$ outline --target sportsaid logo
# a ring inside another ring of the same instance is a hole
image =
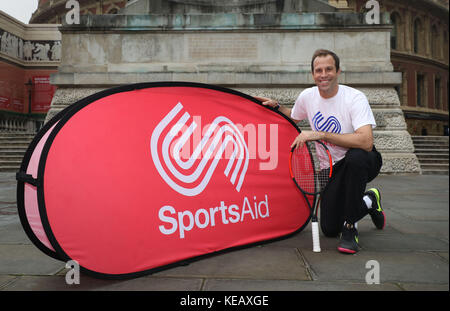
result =
[[[199,116],[192,117],[179,101],[162,119],[154,129],[151,138],[151,155],[156,168],[163,180],[175,191],[184,196],[191,197],[197,196],[205,190],[214,174],[223,174],[229,180],[230,190],[240,192],[244,182],[249,165],[249,159],[257,158],[270,160],[259,165],[260,170],[276,169],[278,161],[278,127],[270,125],[269,133],[269,139],[267,139],[265,126],[258,126],[258,132],[254,125],[248,126],[237,125],[225,116],[216,116],[212,122],[203,127]],[[269,196],[265,193],[257,196],[244,196],[241,202],[227,202],[218,198],[215,204],[208,208],[200,208],[191,212],[192,200],[187,210],[179,211],[170,205],[165,205],[160,208],[158,214],[159,219],[163,224],[159,226],[159,231],[165,235],[171,235],[178,231],[179,239],[185,239],[186,232],[196,229],[214,228],[219,222],[225,225],[261,220],[270,216],[269,207]],[[225,168],[223,172],[218,171],[218,161],[225,161]],[[249,137],[250,151],[244,137],[244,132]],[[268,153],[266,146],[268,140],[270,147]],[[221,189],[222,193],[226,193],[227,189]],[[260,142],[256,145],[256,136]]]
[[[330,132],[333,133],[340,133],[341,131],[341,126],[338,120],[333,116],[328,117],[325,121],[324,119],[325,119],[321,112],[319,110],[314,116],[312,120],[313,124],[313,125],[316,131]]]
[[[237,127],[228,118],[221,116],[215,118],[205,134],[195,148],[190,156],[186,159],[186,153],[182,154],[182,148],[190,139],[198,126],[194,120],[189,126],[185,126],[191,117],[187,111],[174,123],[172,122],[183,109],[183,105],[179,102],[162,120],[154,130],[151,139],[151,152],[154,163],[159,173],[164,180],[172,189],[185,196],[195,196],[201,193],[207,186],[221,158],[229,159],[224,173],[239,193],[243,184],[249,161],[249,151],[244,139]],[[162,133],[168,126],[170,129],[165,136],[161,137]],[[172,143],[181,131],[181,136],[175,144]],[[160,145],[162,153],[162,160],[157,152]],[[227,148],[229,144],[234,148]]]

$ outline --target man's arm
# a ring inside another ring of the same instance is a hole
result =
[[[368,124],[357,129],[354,133],[346,134],[338,134],[325,132],[309,131],[304,131],[298,135],[291,146],[291,148],[294,146],[302,146],[305,141],[322,140],[333,144],[339,146],[347,148],[359,148],[369,152],[373,149],[373,138],[372,125]]]
[[[273,108],[279,107],[278,111],[282,113],[286,116],[292,120],[296,123],[300,122],[299,121],[291,118],[291,113],[292,109],[284,106],[280,105],[278,101],[270,99],[271,98],[260,97],[254,96],[254,98],[255,98],[262,102],[263,105],[265,105],[269,106]]]

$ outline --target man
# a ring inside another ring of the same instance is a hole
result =
[[[359,250],[358,239],[357,222],[369,213],[377,229],[383,229],[385,225],[385,216],[381,206],[381,198],[379,189],[373,188],[365,192],[366,184],[375,178],[379,173],[382,163],[382,157],[373,144],[373,134],[372,130],[376,125],[370,106],[366,97],[363,93],[350,87],[338,84],[338,79],[341,72],[338,55],[329,50],[317,50],[312,57],[311,65],[312,75],[316,86],[305,90],[299,95],[293,108],[281,107],[277,101],[262,97],[255,97],[265,104],[275,108],[297,122],[308,118],[312,131],[302,131],[295,139],[291,147],[303,145],[307,141],[321,140],[326,144],[332,154],[334,175],[322,193],[320,212],[320,221],[322,232],[330,238],[341,234],[338,250],[344,253],[355,253]]]

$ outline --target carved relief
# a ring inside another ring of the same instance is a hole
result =
[[[61,41],[26,41],[0,28],[0,52],[14,59],[21,61],[34,61],[61,61]]]

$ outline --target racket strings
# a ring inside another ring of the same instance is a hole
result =
[[[329,180],[329,168],[321,170],[314,145],[310,143],[306,143],[301,147],[297,148],[293,151],[291,166],[293,175],[299,187],[305,192],[312,194],[320,193],[327,184]]]

